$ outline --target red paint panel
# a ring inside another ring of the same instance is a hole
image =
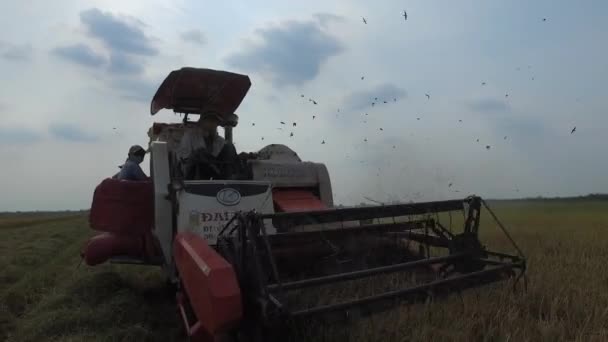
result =
[[[150,110],[153,115],[163,108],[170,109],[180,113],[200,114],[212,110],[225,117],[234,113],[241,103],[251,86],[251,82],[248,76],[225,71],[199,68],[185,67],[171,72],[162,83],[153,97]]]
[[[225,331],[235,326],[242,318],[242,308],[241,295],[235,272],[230,264],[212,248],[205,241],[201,236],[190,232],[177,233],[174,243],[174,256],[179,275],[188,296],[192,308],[205,334],[212,336]]]
[[[273,200],[276,208],[282,212],[293,212],[317,210],[327,209],[327,206],[316,196],[309,190],[297,189],[276,189],[273,193]]]
[[[109,259],[115,256],[127,256],[135,258],[143,258],[145,253],[144,242],[144,237],[121,236],[110,233],[102,233],[95,236],[89,240],[81,252],[81,256],[89,266],[94,266],[105,262]]]
[[[93,197],[89,218],[89,222],[92,229],[106,232],[110,232],[121,235],[137,236],[142,235],[152,230],[154,222],[154,190],[152,181],[127,181],[108,178],[101,182],[96,188]]]

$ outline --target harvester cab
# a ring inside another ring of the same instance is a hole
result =
[[[89,265],[112,262],[160,265],[178,289],[178,304],[187,333],[192,339],[209,340],[223,334],[269,341],[285,322],[301,317],[373,312],[404,301],[415,301],[508,278],[525,272],[525,257],[510,238],[517,254],[490,252],[478,239],[483,200],[477,196],[445,201],[344,208],[335,208],[329,174],[324,164],[302,161],[296,152],[284,145],[270,144],[256,153],[239,153],[231,175],[222,179],[185,178],[177,152],[186,131],[194,128],[186,117],[210,112],[220,113],[225,142],[233,143],[232,129],[238,125],[237,109],[251,86],[249,76],[207,69],[183,68],[170,73],[158,89],[151,103],[152,116],[163,108],[186,114],[181,123],[155,123],[149,130],[151,159],[150,163],[151,181],[135,182],[106,179],[95,189],[90,219],[91,228],[103,232],[89,240],[82,254]],[[347,283],[363,289],[355,298],[344,291],[345,296],[336,296],[334,287]],[[394,284],[396,288],[388,289],[377,284]]]

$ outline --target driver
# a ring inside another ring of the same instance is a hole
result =
[[[128,153],[128,157],[124,164],[120,166],[121,170],[111,178],[122,180],[141,181],[149,180],[149,178],[142,170],[140,166],[147,152],[144,148],[139,145],[134,145],[130,147]]]
[[[181,170],[183,175],[186,179],[231,179],[234,175],[234,167],[237,157],[236,150],[233,144],[227,141],[217,133],[217,128],[221,121],[221,116],[215,112],[208,112],[201,115],[196,126],[186,131],[176,152],[176,157],[182,166]]]

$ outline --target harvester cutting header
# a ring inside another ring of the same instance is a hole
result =
[[[483,200],[476,196],[444,201],[335,209],[329,173],[324,164],[301,160],[297,153],[285,145],[271,144],[254,153],[237,153],[231,140],[239,119],[235,113],[251,86],[249,76],[207,69],[183,68],[169,73],[151,101],[151,115],[165,108],[185,115],[180,123],[156,123],[148,130],[151,179],[143,182],[106,178],[95,189],[90,217],[91,228],[100,232],[88,242],[83,251],[83,257],[89,265],[111,262],[160,266],[177,289],[177,301],[187,333],[193,340],[210,341],[220,336],[265,341],[282,337],[284,323],[295,318],[328,315],[335,317],[384,309],[396,303],[411,302],[512,277],[525,272],[525,259],[513,241],[516,255],[488,251],[478,239]],[[344,291],[344,298],[318,298],[323,289],[346,283],[361,284],[369,279],[388,279],[396,288],[377,290],[355,298]],[[217,126],[223,127],[224,136],[217,134]]]

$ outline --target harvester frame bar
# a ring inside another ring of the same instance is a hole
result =
[[[453,288],[455,287],[459,290],[476,287],[495,281],[494,276],[498,276],[502,272],[510,270],[517,266],[516,264],[503,264],[503,265],[483,270],[431,282],[426,284],[388,292],[350,301],[291,312],[288,314],[292,317],[300,317],[324,314],[331,312],[338,311],[347,310],[353,307],[362,307],[386,300],[403,300],[422,301],[440,292],[434,293],[437,289],[448,285]]]
[[[376,233],[385,233],[389,232],[396,233],[404,233],[411,230],[424,229],[429,225],[436,223],[433,219],[423,219],[421,220],[381,224],[370,224],[353,227],[346,227],[309,231],[291,232],[281,233],[269,236],[271,240],[272,244],[280,244],[285,243],[293,239],[297,239],[301,240],[310,237],[316,237],[320,234],[327,238],[340,237],[346,231],[353,235],[378,232]]]
[[[283,290],[285,291],[320,285],[342,281],[352,280],[383,273],[391,273],[428,265],[452,261],[465,257],[466,257],[466,254],[462,253],[440,257],[425,259],[379,267],[356,271],[342,273],[321,277],[314,278],[286,283],[278,284],[271,284],[267,286],[268,291]]]
[[[301,212],[265,214],[260,214],[258,218],[265,219],[271,219],[281,226],[286,225],[294,226],[314,224],[351,221],[390,217],[410,216],[459,210],[463,210],[463,203],[469,203],[471,207],[475,207],[479,211],[480,204],[477,197],[472,197],[462,200],[452,200],[432,202],[426,202],[407,204],[397,204],[369,207],[333,209]]]

